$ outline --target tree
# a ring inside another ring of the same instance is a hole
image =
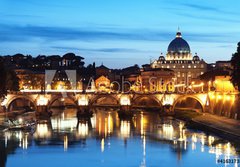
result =
[[[232,70],[231,77],[231,81],[235,87],[236,85],[238,89],[240,92],[240,42],[238,43],[237,52],[232,55],[231,64],[233,68]]]
[[[19,79],[16,74],[15,71],[11,70],[7,70],[6,75],[6,89],[10,91],[19,91]]]
[[[0,99],[4,97],[5,96],[7,92],[6,87],[6,69],[5,69],[3,60],[0,56],[0,81],[1,79],[0,84]]]

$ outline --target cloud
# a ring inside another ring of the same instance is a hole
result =
[[[41,26],[27,25],[25,26],[0,24],[0,42],[34,42],[34,40],[40,40],[44,43],[48,42],[61,41],[80,41],[89,42],[112,41],[170,41],[174,36],[173,32],[167,31],[163,31],[143,29],[129,29],[118,27],[120,28],[98,27],[96,26],[92,28],[82,27],[78,28],[46,26]],[[220,42],[222,41],[226,42],[226,40],[231,40],[230,33],[218,33],[214,32],[202,33],[187,32],[184,36],[193,41],[203,41],[207,42],[212,41]],[[118,48],[112,48],[114,49],[102,50],[102,52],[114,52],[119,51]]]
[[[181,12],[180,14],[180,12],[176,15],[180,15],[185,17],[197,19],[204,20],[213,21],[224,22],[235,23],[239,23],[240,21],[240,19],[236,19],[228,17],[228,18],[221,17],[215,16],[211,16],[209,15],[205,16],[201,15],[200,17],[200,15],[196,15],[191,13],[185,13]]]
[[[200,10],[208,11],[212,11],[219,12],[220,10],[218,8],[214,7],[201,5],[197,4],[183,3],[181,5],[195,9]]]
[[[39,38],[47,40],[77,40],[86,41],[109,40],[148,40],[152,41],[168,39],[165,37],[170,37],[171,33],[166,33],[152,32],[145,30],[130,30],[118,28],[114,28],[110,29],[101,27],[101,28],[96,27],[91,29],[87,28],[77,28],[46,26],[41,26],[25,25],[27,26],[11,25],[1,24],[0,27],[1,34],[0,35],[0,39],[4,41],[23,40],[35,38]]]
[[[229,14],[229,15],[233,15],[240,14],[235,12],[230,11],[222,10],[222,7],[221,9],[216,7],[215,6],[217,5],[214,5],[214,8],[213,6],[209,6],[197,4],[189,3],[181,3],[180,5],[190,8],[192,8],[192,9],[204,12],[211,12],[224,13],[224,15]]]
[[[53,46],[50,48],[65,50],[75,50],[80,51],[95,52],[100,52],[113,53],[124,52],[131,53],[135,53],[139,52],[142,53],[147,51],[137,50],[139,49],[123,48],[100,48],[96,49],[90,48],[81,48],[73,47],[57,46]]]

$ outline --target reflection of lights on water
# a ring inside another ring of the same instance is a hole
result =
[[[146,167],[146,138],[144,134],[143,139],[143,159],[141,163],[140,167]]]
[[[77,118],[66,119],[64,114],[61,115],[61,116],[63,119],[56,118],[58,119],[52,119],[51,121],[53,129],[57,129],[58,130],[62,129],[66,129],[70,128],[68,129],[72,130],[75,128],[76,128],[76,126],[78,122]]]
[[[48,129],[48,125],[46,124],[37,124],[36,135],[41,138],[48,137],[50,136],[50,133]]]
[[[144,133],[144,117],[142,111],[141,114],[141,119],[140,124],[141,128],[140,126],[140,132],[142,136]]]
[[[233,148],[229,142],[225,144],[218,144],[214,147],[212,146],[210,146],[209,153],[211,154],[215,154],[216,156],[216,164],[219,164],[218,160],[221,159],[225,158],[224,159],[226,160],[231,158],[231,154],[232,155],[236,154],[236,151],[234,147]],[[225,166],[229,164],[225,163]],[[220,157],[223,156],[222,158]]]
[[[96,126],[97,124],[96,128],[98,132],[101,136],[103,133],[106,137],[106,135],[112,133],[113,131],[113,120],[112,115],[109,111],[108,113],[105,113],[97,116],[98,120],[97,118]]]
[[[19,140],[19,147],[22,147],[23,149],[27,149],[28,145],[28,134],[24,134],[22,133],[24,132],[20,131],[16,133],[16,136]]]
[[[216,158],[216,163],[219,163],[217,161],[219,158],[221,154],[222,156],[222,145],[220,144],[218,144],[215,149],[217,150],[215,150]]]
[[[146,137],[144,135],[143,140],[143,154],[145,157],[146,153]]]
[[[192,142],[192,150],[195,150],[196,148],[196,143]]]
[[[187,150],[187,141],[185,139],[184,144],[184,149]]]
[[[91,119],[92,128],[96,128],[96,123],[97,117],[96,119],[96,114],[94,112],[93,117],[89,118]]]
[[[130,133],[130,122],[126,121],[121,121],[120,131],[121,135],[121,136],[125,137],[129,137]]]
[[[80,136],[84,136],[88,135],[88,124],[87,123],[83,124],[85,123],[79,123],[78,129],[78,133]]]
[[[174,128],[173,127],[171,124],[163,124],[162,128],[163,130],[163,137],[169,139],[173,139]]]
[[[179,127],[180,131],[182,131],[184,126],[184,123],[182,122],[180,122]]]
[[[196,148],[197,139],[197,135],[194,133],[192,136],[192,150],[195,150]]]
[[[204,152],[205,150],[203,145],[201,145],[201,152]]]
[[[23,147],[21,148],[26,149],[28,148],[28,135],[27,133],[23,133],[22,131],[11,132],[7,131],[4,133],[5,139],[5,149],[8,145],[8,140],[10,140],[13,134],[19,141],[19,147]]]
[[[205,143],[205,137],[202,133],[201,138],[201,144],[204,145]]]
[[[67,151],[68,147],[68,136],[64,136],[64,151]]]
[[[19,140],[19,147],[23,146],[22,145],[22,131],[18,131],[20,132],[16,133],[16,136]]]
[[[228,142],[225,146],[226,150],[225,148],[226,151],[225,152],[226,155],[230,156],[231,152],[231,144]]]
[[[181,121],[179,125],[179,130],[180,136],[178,140],[181,141],[187,140],[186,139],[185,130],[183,129],[184,125],[183,121],[182,123]]]
[[[197,141],[197,135],[194,133],[192,136],[192,142],[196,143]]]
[[[108,131],[107,129],[108,134],[112,133],[113,129],[113,124],[112,117],[110,113],[108,113],[108,121],[107,119],[108,127]]]
[[[101,134],[102,130],[101,131],[102,127],[102,122],[101,118],[97,119],[99,120],[98,123],[99,121],[98,126],[98,133]]]
[[[211,146],[215,139],[213,136],[209,136],[208,139],[208,145]]]
[[[201,152],[204,152],[205,138],[205,137],[202,133],[201,138]]]
[[[11,135],[9,131],[7,131],[4,133],[5,139],[5,147],[9,146],[8,145],[8,140],[10,139]]]
[[[102,138],[101,143],[101,152],[104,152],[104,147],[105,143],[104,138]]]
[[[25,134],[23,140],[23,149],[27,149],[28,147],[28,134]]]
[[[215,152],[214,147],[210,146],[209,153],[211,154],[215,154]]]

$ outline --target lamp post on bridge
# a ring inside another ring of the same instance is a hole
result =
[[[124,108],[122,109],[126,108],[126,110],[129,110],[131,103],[131,101],[129,95],[122,95],[120,98],[120,102],[121,108]]]
[[[48,115],[47,106],[49,101],[47,97],[44,95],[40,95],[37,99],[36,101],[37,105],[37,115],[40,116],[50,116],[45,114],[47,113]]]

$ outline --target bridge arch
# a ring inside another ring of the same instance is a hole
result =
[[[134,106],[139,106],[144,105],[149,106],[147,105],[152,106],[161,107],[162,105],[161,101],[156,97],[153,95],[142,95],[138,96],[132,99],[131,105],[132,104]]]
[[[46,108],[50,109],[52,107],[54,103],[58,101],[60,104],[62,103],[64,107],[66,104],[67,103],[71,105],[73,105],[77,107],[78,105],[77,99],[73,96],[69,96],[63,97],[62,94],[60,95],[56,95],[52,97],[51,98],[48,103],[48,107]]]
[[[197,113],[200,109],[203,112],[205,112],[204,106],[204,102],[203,104],[202,100],[195,96],[191,95],[183,95],[185,96],[181,96],[174,101],[172,109],[174,112],[175,110],[176,109],[178,104],[181,103],[182,103],[183,106],[182,109],[186,108],[187,109],[191,109],[196,111]],[[192,105],[190,104],[194,105],[194,104],[190,103],[193,102],[195,101],[195,104],[196,105],[198,105],[194,107],[194,106],[188,106],[189,104]],[[193,108],[190,108],[191,107]]]
[[[26,106],[30,107],[34,107],[32,108],[36,110],[37,109],[36,100],[33,98],[29,96],[25,95],[17,95],[15,96],[14,96],[8,100],[7,104],[5,105],[7,113],[8,112],[10,112],[12,104],[18,100],[22,100],[25,101],[23,100],[30,102],[29,105]],[[24,107],[26,107],[25,105]]]
[[[89,102],[90,106],[99,105],[118,105],[120,104],[119,99],[118,97],[112,95],[106,94],[99,94],[101,95],[97,95],[90,99]]]

